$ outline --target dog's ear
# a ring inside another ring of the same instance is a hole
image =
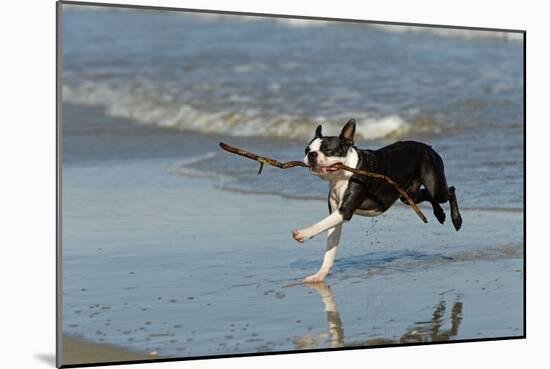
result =
[[[340,134],[340,138],[345,144],[352,145],[354,144],[354,137],[355,133],[356,123],[354,119],[350,119],[343,128]]]
[[[315,138],[320,138],[324,137],[322,135],[322,125],[319,125],[316,129],[315,134]]]

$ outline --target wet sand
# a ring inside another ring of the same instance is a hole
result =
[[[454,231],[451,224],[439,225],[428,209],[423,208],[431,223],[424,225],[409,207],[396,206],[385,215],[375,218],[356,217],[344,227],[342,242],[333,271],[324,284],[309,286],[299,283],[303,277],[316,271],[322,259],[325,237],[319,236],[302,246],[291,239],[290,230],[316,222],[327,213],[324,201],[309,201],[223,191],[223,184],[201,179],[171,175],[168,170],[172,160],[156,159],[67,168],[64,173],[64,259],[63,330],[65,334],[138,352],[177,357],[187,357],[334,347],[523,336],[523,228],[521,211],[463,210],[464,226],[460,232]]]
[[[126,361],[137,361],[154,359],[159,357],[155,355],[146,354],[132,351],[111,345],[94,343],[73,337],[67,336],[63,336],[63,365],[69,365],[91,363],[100,363]]]

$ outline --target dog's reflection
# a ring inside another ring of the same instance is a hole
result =
[[[319,334],[298,336],[294,339],[295,349],[310,349],[322,347],[327,338],[330,342],[330,347],[334,348],[346,346],[361,346],[406,343],[428,342],[447,341],[458,334],[458,330],[462,320],[462,312],[463,304],[459,300],[454,302],[451,313],[451,328],[443,331],[440,329],[444,322],[444,317],[446,309],[446,301],[440,301],[435,307],[431,320],[421,322],[417,322],[402,335],[399,339],[373,338],[362,341],[345,342],[344,329],[343,325],[334,296],[330,287],[326,283],[322,282],[321,283],[305,284],[319,293],[323,303],[328,326],[328,331]]]
[[[342,321],[331,289],[326,283],[322,282],[321,283],[307,284],[310,287],[316,290],[319,294],[323,302],[328,326],[328,331],[317,335],[308,335],[296,337],[294,341],[296,349],[305,349],[317,347],[325,338],[330,337],[330,347],[342,347],[344,343],[344,333]]]
[[[441,301],[436,307],[433,313],[431,321],[427,322],[417,322],[414,327],[408,330],[400,339],[400,343],[429,342],[447,341],[458,334],[458,330],[462,319],[462,311],[463,305],[461,301],[456,301],[453,305],[451,313],[451,329],[442,331],[440,329],[444,322],[444,316],[446,308],[446,304],[445,301]]]

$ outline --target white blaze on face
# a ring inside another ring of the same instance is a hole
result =
[[[319,138],[317,138],[312,141],[308,147],[309,148],[309,152],[317,152],[317,160],[318,164],[323,165],[325,165],[326,158],[325,156],[320,150],[322,140]],[[308,158],[308,157],[307,153],[304,159],[304,163],[307,165],[310,165]]]

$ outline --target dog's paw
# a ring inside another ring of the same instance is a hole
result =
[[[300,243],[305,243],[303,242],[307,239],[306,236],[303,231],[296,229],[292,232],[292,237],[297,241]]]
[[[446,218],[446,214],[444,212],[441,208],[437,209],[434,209],[434,214],[439,222],[440,224],[444,224]]]
[[[462,218],[460,214],[456,214],[452,219],[453,224],[457,232],[461,227],[462,225]]]
[[[316,273],[316,274],[308,276],[309,277],[304,278],[303,282],[306,283],[316,283],[323,282],[325,278],[326,274],[324,274]]]

